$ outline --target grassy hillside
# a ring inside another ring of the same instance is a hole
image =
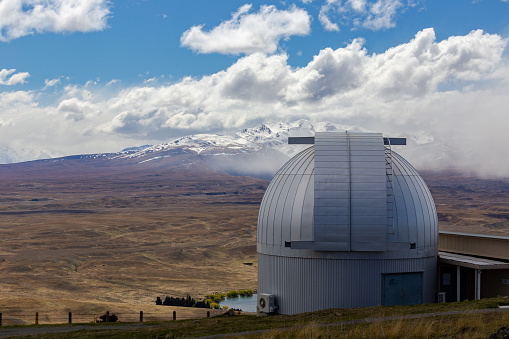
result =
[[[411,337],[424,338],[486,338],[503,326],[509,325],[509,311],[498,309],[498,305],[509,303],[506,297],[476,301],[441,304],[429,304],[409,306],[375,307],[352,309],[334,309],[288,316],[271,316],[261,317],[245,315],[235,316],[221,316],[197,320],[189,320],[153,323],[146,323],[142,326],[134,324],[123,329],[114,329],[118,324],[97,325],[89,329],[69,333],[37,335],[37,338],[181,338],[231,333],[242,333],[235,337],[250,338],[337,338],[407,338]]]

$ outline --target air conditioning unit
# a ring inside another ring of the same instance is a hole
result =
[[[279,307],[275,305],[275,295],[271,294],[262,293],[258,293],[257,298],[258,299],[257,308],[258,312],[270,314],[271,313],[275,313],[278,308]]]
[[[446,292],[439,292],[438,295],[438,303],[445,303],[446,301]]]

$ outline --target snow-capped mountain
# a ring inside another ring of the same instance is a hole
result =
[[[228,135],[212,134],[200,134],[184,136],[159,145],[149,145],[127,148],[120,152],[68,156],[53,160],[59,162],[71,159],[75,160],[79,159],[126,160],[131,164],[146,164],[150,162],[152,166],[179,155],[188,154],[198,161],[203,161],[213,169],[232,174],[250,175],[262,178],[270,178],[288,159],[309,145],[288,145],[288,136],[311,136],[318,132],[350,131],[355,132],[373,132],[358,126],[353,126],[324,122],[313,123],[307,120],[301,120],[290,123],[277,122],[263,124]],[[441,136],[429,131],[421,131],[411,135],[387,135],[394,137],[407,137],[407,146],[397,148],[396,151],[400,153],[417,167],[425,168],[429,167],[431,154],[431,163],[439,162],[443,159],[454,157],[447,144]],[[55,157],[48,152],[29,152],[17,153],[6,147],[0,147],[0,163],[11,163]],[[185,161],[180,165],[188,166],[192,163],[187,156]]]
[[[266,149],[271,149],[280,152],[288,157],[290,157],[301,151],[306,146],[294,145],[288,145],[288,136],[311,136],[316,132],[337,131],[370,132],[358,126],[351,126],[324,122],[312,123],[306,120],[300,120],[292,123],[272,123],[262,124],[252,128],[247,128],[232,135],[204,134],[200,134],[187,136],[176,139],[169,142],[145,148],[133,153],[129,153],[126,157],[137,157],[170,149],[179,148],[185,148],[193,151],[199,154],[222,154],[220,152],[227,152],[232,154],[243,153],[249,153]]]
[[[162,144],[131,147],[124,149],[115,155],[133,158],[176,148],[184,148],[202,155],[218,154],[225,153],[223,155],[244,153],[244,154],[270,149],[280,152],[290,157],[302,150],[303,146],[297,145],[288,145],[287,141],[289,136],[313,136],[315,132],[334,131],[370,132],[370,131],[358,126],[352,126],[323,122],[313,123],[307,120],[300,120],[292,123],[285,123],[281,122],[262,124],[252,128],[247,128],[239,132],[230,135],[210,134],[198,134],[181,137]],[[52,158],[65,156],[64,154],[42,150],[29,150],[25,149],[15,150],[7,146],[0,146],[0,163],[4,164]],[[414,137],[417,144],[434,141],[432,135],[423,133]]]
[[[191,151],[203,159],[214,168],[232,174],[250,175],[262,178],[270,178],[288,159],[309,146],[303,145],[288,145],[288,136],[309,136],[322,131],[342,131],[369,132],[357,126],[350,126],[326,122],[312,123],[306,120],[300,120],[292,123],[272,123],[262,124],[252,128],[248,128],[231,135],[207,134],[199,134],[182,137],[165,143],[119,154],[115,158],[141,159],[139,162],[156,161],[172,155],[165,154],[171,150],[179,149]]]

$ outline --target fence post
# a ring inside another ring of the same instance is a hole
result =
[[[38,325],[39,320],[39,316],[38,312],[35,312],[35,325]]]
[[[108,310],[106,313],[106,322],[109,322],[110,314]]]
[[[68,320],[69,324],[72,324],[72,312],[69,312]]]
[[[207,317],[210,317],[210,311],[207,311]]]
[[[173,311],[173,320],[176,320],[176,311]]]
[[[0,326],[2,326],[2,313],[0,313]]]
[[[143,322],[143,311],[140,311],[140,322]]]

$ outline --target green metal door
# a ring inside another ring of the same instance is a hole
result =
[[[397,305],[410,305],[422,303],[422,273],[383,274],[382,285],[382,305],[386,306]]]

